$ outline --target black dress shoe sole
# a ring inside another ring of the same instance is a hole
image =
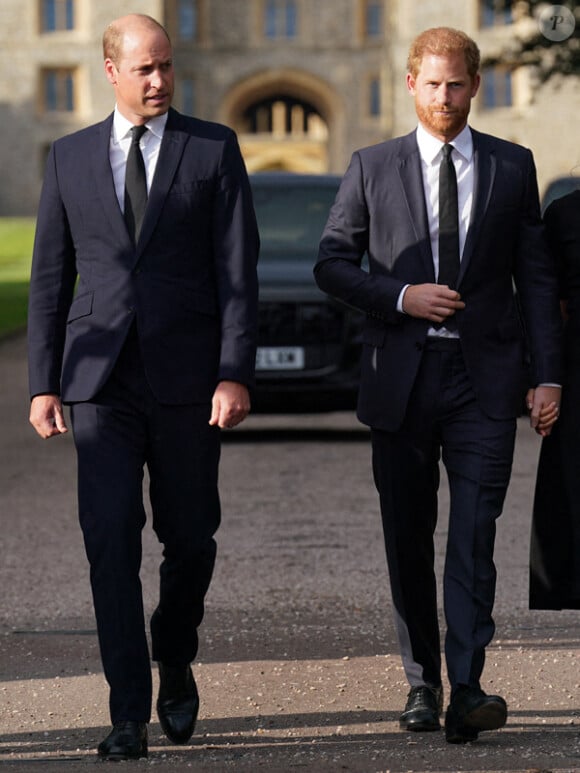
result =
[[[447,711],[445,721],[446,742],[455,744],[471,742],[477,740],[479,732],[499,729],[505,725],[507,720],[507,708],[504,702],[500,700],[487,700],[460,718],[455,710],[450,706]]]
[[[399,726],[401,730],[413,732],[431,732],[440,730],[441,726],[439,720],[429,719],[426,718],[421,720],[407,720],[399,719]]]
[[[461,719],[463,724],[478,731],[483,731],[499,729],[505,725],[507,720],[507,710],[504,703],[497,701],[489,701],[474,709]]]
[[[145,723],[129,722],[121,722],[116,725],[108,736],[97,746],[97,752],[99,759],[113,761],[134,760],[148,757],[148,743],[146,727]]]
[[[453,744],[461,744],[476,741],[478,737],[478,731],[473,728],[465,726],[459,726],[451,727],[446,725],[445,730],[446,742]]]
[[[125,753],[121,752],[101,753],[99,750],[98,755],[99,759],[107,761],[116,761],[135,760],[149,757],[147,748],[145,748],[136,753]]]

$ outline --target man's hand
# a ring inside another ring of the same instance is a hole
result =
[[[209,423],[213,426],[217,425],[221,428],[232,428],[244,420],[250,410],[250,399],[248,390],[246,386],[240,383],[232,381],[221,381],[216,388],[212,400],[212,413]]]
[[[460,309],[465,308],[465,304],[462,300],[459,293],[445,285],[434,284],[410,285],[405,291],[402,303],[403,311],[410,316],[427,319],[435,323],[441,323]]]
[[[531,426],[537,433],[543,437],[548,436],[551,432],[553,426],[558,418],[561,395],[561,387],[541,386],[529,390],[526,397],[526,402],[530,415],[530,422]]]
[[[55,435],[65,434],[68,430],[65,422],[61,400],[57,395],[38,395],[33,398],[31,402],[29,420],[32,425],[40,436],[44,439],[49,438]]]

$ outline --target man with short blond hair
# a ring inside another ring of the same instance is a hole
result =
[[[46,439],[68,431],[62,405],[69,404],[78,461],[79,516],[91,570],[91,581],[103,668],[109,684],[112,730],[97,748],[100,757],[114,761],[147,757],[147,725],[151,715],[152,681],[140,580],[141,532],[145,522],[142,487],[144,466],[148,467],[153,527],[163,547],[159,602],[151,618],[152,658],[158,662],[160,682],[157,710],[163,730],[173,743],[187,743],[193,732],[200,702],[190,665],[198,650],[198,632],[215,561],[215,535],[220,519],[218,484],[220,429],[237,425],[250,411],[249,387],[253,380],[256,348],[258,235],[248,179],[234,132],[223,126],[184,116],[171,108],[174,83],[172,47],[164,27],[147,15],[130,14],[112,22],[103,36],[105,74],[115,93],[116,109],[105,121],[56,141],[50,150],[38,214],[29,301],[29,339],[30,421],[40,436]]]

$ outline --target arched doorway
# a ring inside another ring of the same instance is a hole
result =
[[[222,109],[222,120],[236,130],[249,172],[282,170],[296,172],[323,173],[329,170],[329,144],[332,127],[339,112],[337,99],[329,86],[310,74],[298,71],[269,71],[252,77],[236,85],[227,96]]]

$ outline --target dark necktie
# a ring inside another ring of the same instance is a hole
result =
[[[128,231],[136,244],[138,240],[147,202],[147,188],[145,166],[139,143],[141,138],[147,129],[143,124],[139,126],[133,126],[131,130],[132,140],[126,163],[124,216]]]
[[[459,244],[458,209],[457,182],[454,164],[451,155],[453,148],[450,144],[445,144],[442,149],[443,156],[441,161],[439,175],[439,262],[438,283],[447,285],[452,289],[456,289],[460,263]]]

